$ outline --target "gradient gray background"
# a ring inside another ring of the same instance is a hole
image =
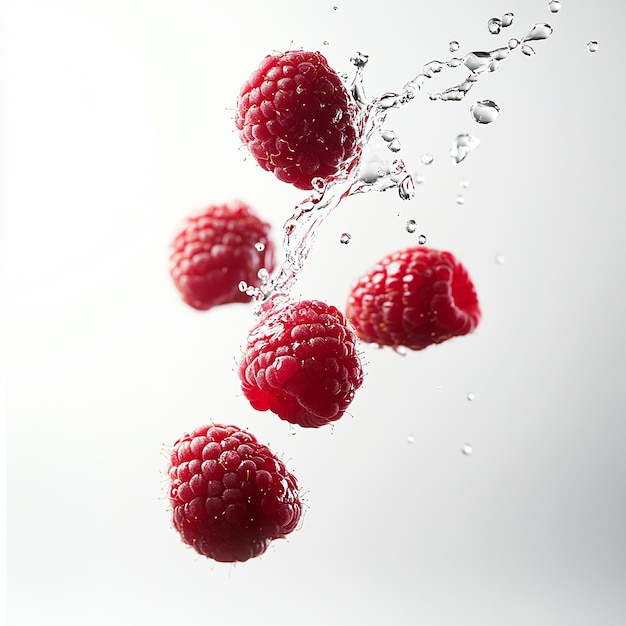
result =
[[[626,624],[626,470],[624,409],[626,394],[623,46],[626,9],[621,1],[562,0],[561,12],[552,16],[544,0],[336,2],[144,0],[15,0],[4,3],[4,214],[8,304],[8,592],[10,625],[201,624],[343,625],[347,624],[527,626]],[[457,38],[462,53],[496,47],[541,21],[551,22],[555,33],[529,57],[514,53],[496,73],[485,77],[462,103],[434,103],[421,98],[387,118],[404,146],[399,156],[426,179],[410,203],[391,192],[350,197],[324,223],[294,294],[343,306],[351,280],[388,252],[414,244],[420,232],[433,247],[451,250],[469,268],[485,314],[476,333],[408,356],[363,347],[367,379],[346,416],[333,427],[307,432],[252,410],[240,394],[234,365],[253,317],[243,304],[199,314],[181,304],[167,274],[167,245],[180,219],[202,205],[239,196],[275,226],[275,235],[303,194],[260,170],[240,147],[231,118],[239,87],[266,53],[291,48],[320,49],[339,72],[352,73],[349,57],[358,50],[371,55],[365,75],[368,96],[399,88],[433,58],[449,58],[448,43]],[[185,431],[212,420],[246,426],[284,458],[299,480],[308,507],[301,529],[256,560],[235,566],[211,563],[185,548],[169,525],[162,449]],[[471,131],[483,144],[458,166],[447,155],[453,137]],[[498,102],[502,115],[490,126],[478,126],[469,115],[470,104],[484,97]],[[487,32],[488,18],[513,11],[516,21],[497,38]],[[414,236],[403,230],[408,218],[419,222]],[[600,42],[595,55],[585,49],[591,38]],[[338,243],[342,231],[353,235],[348,246]],[[419,160],[425,152],[435,157],[428,167]]]

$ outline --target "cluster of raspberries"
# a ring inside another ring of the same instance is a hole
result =
[[[278,297],[270,298],[263,306],[247,340],[237,368],[243,394],[255,410],[272,412],[287,422],[306,428],[317,428],[338,420],[345,413],[364,379],[358,352],[358,340],[383,346],[419,350],[474,331],[481,315],[476,293],[465,267],[449,252],[418,246],[387,255],[353,283],[344,312],[319,300],[292,301]],[[173,446],[168,470],[173,526],[198,553],[220,562],[244,561],[262,554],[272,540],[289,535],[298,525],[302,511],[296,478],[286,470],[284,463],[251,434],[231,425],[210,424],[184,435]],[[242,141],[261,167],[300,189],[312,189],[316,176],[327,180],[355,162],[359,152],[358,110],[342,81],[319,52],[292,51],[268,56],[240,89],[235,122]],[[211,205],[184,221],[171,244],[170,274],[185,303],[198,310],[207,310],[220,305],[252,300],[245,291],[260,285],[262,276],[274,271],[275,248],[268,225],[242,200]]]

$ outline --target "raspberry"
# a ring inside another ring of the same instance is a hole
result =
[[[481,314],[475,290],[466,270],[450,252],[436,250],[420,246],[390,254],[377,263],[373,268],[354,283],[348,301],[346,315],[355,327],[358,336],[364,341],[381,345],[419,350],[457,336],[468,334],[476,328],[480,320]]]
[[[357,134],[357,108],[342,81],[320,52],[290,51],[282,54],[269,54],[241,88],[237,104],[236,124],[242,141],[262,168],[272,172],[279,180],[290,183],[300,189],[312,190],[312,178],[317,177],[326,178],[337,173],[343,164],[356,154]]]
[[[301,517],[302,509],[295,477],[287,471],[283,462],[251,434],[231,425],[214,424],[200,427],[178,439],[172,450],[168,469],[173,526],[181,535],[183,542],[191,546],[200,554],[220,562],[244,561],[263,554],[272,540],[285,537],[295,529]]]
[[[218,305],[239,302],[249,302],[251,298],[239,289],[240,282],[244,281],[249,285],[256,286],[261,283],[256,273],[263,267],[270,273],[274,268],[274,246],[269,236],[270,226],[258,218],[250,207],[241,201],[234,201],[224,204],[211,205],[202,211],[186,219],[171,244],[170,273],[185,302],[197,310],[206,310]]]
[[[357,337],[339,310],[323,302],[306,300],[277,306],[271,299],[265,306],[265,313],[248,336],[247,347],[239,366],[239,374],[244,394],[254,408],[260,411],[270,410],[286,421],[305,427],[316,428],[338,419],[343,415],[363,381],[362,367],[356,351]]]

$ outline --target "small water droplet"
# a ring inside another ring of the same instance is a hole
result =
[[[443,385],[439,384],[437,384],[436,387],[437,390],[441,390],[443,389]]]
[[[409,444],[413,444],[415,440],[415,439],[414,435],[411,434],[407,436],[407,443]]]
[[[551,13],[558,13],[561,7],[561,2],[558,0],[552,0],[548,3],[548,7]]]
[[[500,33],[502,26],[502,21],[498,18],[491,18],[488,22],[487,26],[490,33],[495,35]]]
[[[471,152],[477,148],[480,144],[480,140],[475,136],[470,134],[465,133],[457,136],[454,141],[450,150],[450,156],[458,163],[462,162],[467,156]]]
[[[390,142],[396,138],[396,136],[395,132],[391,130],[386,129],[380,131],[380,134],[382,138],[385,142]]]
[[[337,6],[333,6],[333,10],[336,11],[337,11],[339,7]]]
[[[434,160],[434,158],[432,154],[428,153],[421,155],[421,162],[425,165],[431,165]]]
[[[514,18],[514,14],[511,12],[507,12],[502,16],[501,21],[502,27],[508,27],[512,25]]]
[[[456,197],[456,203],[459,205],[463,205],[465,202],[465,198],[462,194],[458,194]]]
[[[521,48],[522,53],[527,56],[531,56],[535,54],[535,50],[529,45],[527,44],[523,44]]]
[[[415,232],[417,227],[417,223],[415,220],[411,219],[406,222],[406,226],[405,227],[407,232],[409,233],[413,233]]]
[[[264,251],[265,247],[265,244],[261,242],[257,242],[256,244],[255,242],[255,249],[259,252],[260,252]]]
[[[473,451],[472,446],[468,443],[466,443],[462,448],[461,450],[464,456],[469,456],[471,455]]]
[[[266,281],[269,277],[269,273],[267,269],[265,268],[260,268],[257,273],[257,277],[262,281]]]
[[[475,394],[471,392],[467,393],[467,397],[466,395],[468,401],[474,401],[475,397]]]
[[[475,121],[481,124],[489,124],[496,120],[499,115],[500,110],[498,105],[494,102],[490,100],[483,100],[477,102],[471,106],[470,111]]]
[[[459,50],[460,46],[459,42],[455,40],[449,42],[449,51],[451,52],[455,52]]]
[[[387,145],[388,149],[392,152],[396,153],[400,151],[401,149],[401,145],[400,141],[396,138],[392,139]]]
[[[413,178],[414,178],[414,182],[417,184],[423,184],[425,180],[425,176],[423,175],[416,174]]]
[[[460,183],[461,187],[466,188],[467,188],[471,185],[470,184],[469,180],[462,180]]]
[[[329,44],[330,43],[326,40],[324,40],[323,43],[323,45],[328,46]]]
[[[398,191],[399,195],[402,200],[410,200],[414,197],[415,193],[415,186],[413,178],[411,175],[407,175],[398,185]]]
[[[507,44],[508,48],[512,50],[516,48],[520,44],[520,40],[516,38],[512,38],[508,40]]]
[[[240,292],[245,292],[248,287],[247,282],[242,280],[238,284],[238,288]]]
[[[404,346],[394,346],[393,348],[394,352],[395,352],[404,358],[407,354],[407,348]]]
[[[341,235],[340,239],[340,243],[345,245],[349,243],[351,239],[351,235],[349,233],[345,232]]]
[[[501,254],[497,254],[495,257],[495,262],[500,265],[504,264],[505,262],[505,257]]]
[[[425,245],[427,241],[427,237],[423,234],[420,234],[418,237],[418,244],[421,245]]]
[[[595,53],[598,49],[599,45],[597,41],[593,40],[592,40],[587,43],[587,48],[589,52]]]
[[[547,38],[552,34],[553,30],[549,24],[545,23],[535,23],[525,37],[523,38],[522,42],[535,41],[543,40]]]

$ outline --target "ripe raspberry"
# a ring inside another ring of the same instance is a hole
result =
[[[296,528],[302,513],[296,478],[286,470],[285,465],[264,445],[260,444],[253,435],[234,426],[214,424],[200,427],[177,440],[171,453],[168,471],[169,476],[173,526],[181,535],[183,542],[191,546],[200,554],[220,562],[244,561],[263,554],[272,540],[285,537]]]
[[[239,373],[244,394],[254,408],[260,411],[270,410],[286,421],[305,427],[318,427],[341,418],[363,381],[363,372],[356,350],[357,338],[340,311],[334,307],[319,301],[290,302],[281,306],[270,300],[266,305],[266,311],[249,335],[245,352],[239,366]]]
[[[269,235],[271,226],[258,218],[250,207],[241,201],[234,201],[224,204],[211,205],[202,211],[186,219],[173,241],[170,250],[170,273],[185,302],[196,309],[206,310],[218,305],[239,302],[249,302],[251,298],[239,289],[239,282],[244,281],[249,285],[258,286],[261,282],[256,273],[263,267],[270,273],[274,268],[274,245]]]
[[[382,259],[369,272],[358,279],[353,286],[348,301],[346,315],[355,327],[358,336],[364,341],[382,345],[420,350],[432,344],[440,343],[453,337],[468,334],[476,328],[480,320],[481,314],[475,290],[466,270],[450,252],[426,248],[421,246],[393,253]]]
[[[279,180],[290,183],[300,189],[312,189],[311,180],[315,177],[326,178],[337,173],[343,163],[355,155],[357,139],[356,119],[357,108],[340,78],[320,52],[290,51],[282,54],[269,54],[241,88],[237,104],[236,124],[241,138],[261,167],[272,172]]]

